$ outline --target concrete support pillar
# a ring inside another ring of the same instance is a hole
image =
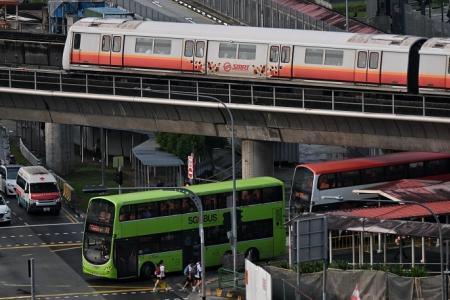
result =
[[[59,175],[65,175],[70,172],[73,162],[74,157],[73,138],[73,129],[71,125],[65,125],[49,123],[45,123],[45,136],[46,158],[46,164],[49,168],[53,170]]]
[[[273,147],[271,142],[258,141],[250,140],[242,140],[241,144],[242,158],[242,178],[245,178],[261,176],[273,176],[274,172],[273,155]]]

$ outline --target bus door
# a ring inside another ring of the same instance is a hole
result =
[[[198,231],[196,230],[186,230],[188,231],[184,231],[182,243],[183,262],[183,266],[185,266],[189,263],[196,261],[200,255],[200,244],[198,238]]]
[[[268,60],[267,67],[267,76],[275,78],[292,78],[292,54],[293,56],[292,46],[286,45],[270,45],[269,50]]]
[[[275,208],[277,209],[273,209],[273,249],[274,253],[281,250],[277,248],[281,245],[285,246],[284,245],[284,234],[282,234],[284,229],[283,213],[282,208]]]
[[[380,84],[381,74],[381,51],[358,51],[357,54],[355,74],[355,81],[365,83],[373,83]]]
[[[123,239],[115,241],[115,264],[117,271],[117,278],[126,278],[133,277],[137,276],[138,272],[138,266],[137,245],[137,241],[132,239]]]
[[[206,73],[206,40],[184,40],[184,48],[182,62],[182,70],[187,71],[194,72],[198,72],[203,74]]]

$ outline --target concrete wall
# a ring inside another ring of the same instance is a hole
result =
[[[248,140],[241,141],[242,163],[242,178],[256,177],[261,176],[273,176],[274,172],[273,147],[272,143],[268,142]]]
[[[65,125],[50,123],[45,123],[45,134],[46,156],[46,163],[47,167],[53,170],[60,175],[65,175],[70,172],[73,164],[74,153],[73,142],[73,127],[70,125]]]

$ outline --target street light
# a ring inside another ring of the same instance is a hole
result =
[[[232,221],[232,234],[231,239],[233,259],[233,276],[234,288],[238,287],[237,286],[237,280],[238,280],[236,272],[237,268],[237,230],[236,207],[236,179],[235,156],[234,128],[234,120],[233,115],[230,109],[224,102],[217,98],[213,96],[196,94],[192,93],[176,92],[170,92],[173,94],[188,96],[193,96],[194,94],[197,98],[201,97],[206,99],[210,99],[217,102],[225,108],[229,116],[230,120],[231,129],[230,130],[231,146],[232,150],[232,215],[231,213]],[[153,92],[162,93],[167,93],[167,91],[149,89]]]
[[[199,228],[200,243],[201,245],[200,252],[201,252],[200,256],[202,271],[201,292],[201,296],[202,300],[206,300],[205,288],[206,274],[206,268],[204,260],[205,249],[204,240],[204,234],[203,223],[204,217],[202,204],[200,199],[197,194],[186,188],[182,187],[131,187],[111,188],[103,186],[95,186],[93,187],[86,187],[81,190],[85,193],[100,193],[108,191],[119,190],[123,191],[126,190],[161,190],[174,191],[179,192],[190,198],[194,203],[199,213],[199,222],[198,220]]]
[[[237,268],[237,229],[236,206],[236,179],[235,156],[234,128],[234,120],[232,112],[229,108],[224,102],[217,98],[212,96],[206,95],[197,95],[200,97],[213,100],[217,102],[225,108],[229,116],[230,120],[231,129],[230,130],[231,143],[232,151],[232,215],[232,238],[231,236],[232,243],[233,265],[233,276],[234,288],[238,287],[237,286],[237,274],[236,276]]]
[[[440,268],[441,278],[442,300],[447,299],[445,285],[446,287],[446,280],[444,272],[443,246],[442,231],[441,224],[437,215],[427,206],[422,203],[414,201],[408,200],[399,200],[393,201],[395,200],[379,199],[366,199],[362,200],[345,200],[351,202],[359,202],[363,201],[370,202],[376,202],[380,203],[380,202],[392,204],[394,203],[407,204],[411,204],[418,205],[430,212],[438,226],[439,243],[440,253]],[[343,196],[337,196],[336,197],[330,196],[322,196],[322,199],[330,198],[335,199],[339,201],[343,201]]]

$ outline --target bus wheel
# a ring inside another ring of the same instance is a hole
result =
[[[155,266],[153,263],[149,262],[145,263],[144,263],[140,271],[140,278],[146,280],[151,279],[154,274],[155,270]]]
[[[255,262],[259,260],[259,251],[255,248],[251,248],[247,250],[245,254],[245,258],[246,258],[252,262]]]

